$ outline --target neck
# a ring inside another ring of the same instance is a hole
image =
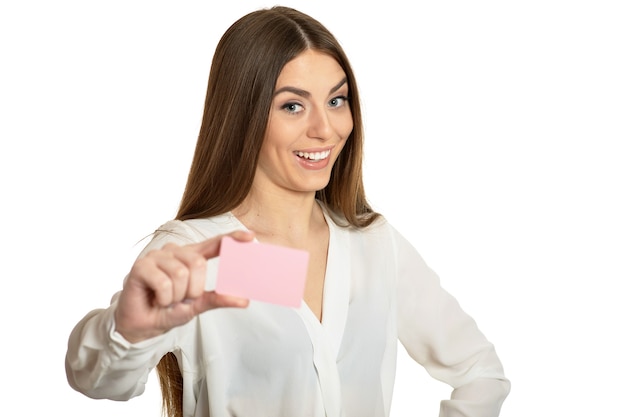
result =
[[[268,193],[259,193],[251,192],[246,198],[243,203],[231,212],[249,229],[255,232],[259,240],[263,240],[291,246],[299,246],[321,227],[326,227],[325,220],[321,209],[315,200],[315,193],[300,193],[275,195]]]

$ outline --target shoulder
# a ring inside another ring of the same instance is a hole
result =
[[[351,243],[357,247],[374,249],[379,252],[387,252],[385,251],[395,249],[396,231],[384,216],[380,215],[368,226],[361,227],[357,227],[333,218],[327,220],[333,233],[338,236],[345,236]]]
[[[351,241],[359,240],[369,247],[376,248],[379,254],[384,254],[393,258],[399,261],[407,257],[420,257],[412,243],[384,216],[380,215],[373,223],[366,227],[360,228],[349,228],[349,232],[352,236]]]
[[[168,243],[174,243],[179,245],[183,245],[200,242],[210,238],[244,228],[232,215],[227,213],[209,218],[182,220],[170,220],[164,223],[160,226],[152,233],[150,241],[144,250],[145,251],[159,248]]]
[[[337,228],[342,229],[350,233],[359,234],[366,234],[375,233],[387,227],[388,223],[386,219],[382,214],[378,213],[374,220],[369,225],[361,227],[356,226],[350,223],[342,213],[334,210],[327,206],[324,202],[317,200],[317,202],[321,208],[328,224],[333,228]]]

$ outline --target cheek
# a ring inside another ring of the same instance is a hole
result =
[[[338,144],[336,147],[336,149],[337,147],[339,152],[337,152],[337,158],[339,158],[339,154],[341,154],[346,145],[349,136],[351,132],[351,129],[347,129],[344,136],[344,134],[342,134],[342,139]]]
[[[354,125],[352,117],[349,112],[348,115],[338,120],[337,127],[337,131],[343,140],[345,141],[352,131]]]
[[[286,136],[285,129],[280,126],[281,125],[274,123],[269,124],[264,136],[263,143],[261,147],[261,154],[271,155],[275,150],[283,145],[285,141],[284,137]]]
[[[350,118],[344,121],[340,127],[338,125],[338,132],[341,137],[341,145],[340,143],[341,149],[342,152],[347,142],[348,138],[352,132],[354,124],[352,119],[350,116]]]

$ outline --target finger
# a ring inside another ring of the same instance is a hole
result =
[[[196,314],[199,314],[206,311],[217,308],[246,308],[249,304],[249,299],[217,293],[214,291],[205,291],[202,296],[193,301],[194,307]]]
[[[153,294],[152,301],[157,305],[162,306],[166,306],[172,303],[172,292],[171,287],[172,283],[168,274],[158,266],[155,260],[147,257],[137,261],[133,266],[129,274],[129,278],[126,282],[126,286],[136,287],[142,292],[149,291]]]
[[[228,236],[233,238],[236,240],[244,242],[253,240],[255,236],[253,232],[249,231],[238,230],[224,235],[220,235],[196,244],[189,245],[193,250],[205,257],[205,259],[209,259],[218,256],[221,243],[223,237]]]
[[[193,250],[187,247],[182,247],[173,252],[175,258],[185,265],[188,271],[186,291],[183,298],[190,299],[200,297],[205,290],[206,270],[207,261],[204,256]]]
[[[181,301],[186,298],[188,292],[189,284],[191,277],[191,272],[186,263],[182,261],[176,254],[166,254],[168,255],[157,257],[155,260],[156,266],[169,278],[166,280],[160,280],[159,285],[155,290],[156,294],[159,299],[159,304],[166,299],[170,299],[170,304]]]
[[[252,231],[246,230],[238,230],[225,235],[231,237],[239,241],[250,241],[254,239],[255,235],[256,234]]]

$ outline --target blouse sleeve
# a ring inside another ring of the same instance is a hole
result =
[[[127,400],[144,392],[149,373],[156,365],[164,354],[172,350],[175,342],[175,330],[156,337],[134,344],[127,341],[115,330],[114,313],[119,292],[113,296],[111,304],[105,309],[97,309],[90,312],[76,324],[69,337],[65,360],[66,374],[70,387],[92,398],[105,398],[115,400]],[[175,233],[169,233],[165,228],[161,228],[162,232],[157,234],[138,257],[143,256],[148,250],[163,246],[167,241],[181,244],[190,243],[189,239]]]
[[[92,310],[74,328],[69,339],[65,362],[67,379],[71,387],[91,398],[118,400],[126,400],[144,393],[149,373],[168,350],[168,335],[163,335],[134,344],[128,343],[115,329],[113,316],[115,302],[106,309]]]
[[[395,237],[398,271],[397,297],[398,303],[398,331],[399,339],[411,357],[423,366],[432,377],[450,385],[453,389],[450,399],[441,401],[440,417],[498,417],[502,404],[510,390],[510,383],[504,374],[503,368],[493,346],[482,333],[473,319],[463,311],[456,299],[442,288],[438,277],[426,264],[420,255],[409,242],[396,231],[392,229]]]

